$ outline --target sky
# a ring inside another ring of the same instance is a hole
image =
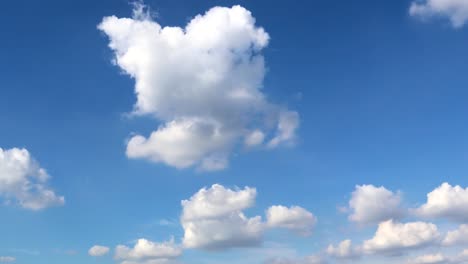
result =
[[[0,11],[0,220],[0,263],[37,264],[114,264],[231,264],[405,263],[414,264],[443,263],[468,263],[468,107],[466,103],[468,96],[468,0],[323,1],[209,0],[199,1],[55,0],[41,1],[19,0],[3,2]]]

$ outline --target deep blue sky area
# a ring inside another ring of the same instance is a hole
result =
[[[265,235],[264,247],[282,242],[301,256],[319,252],[331,244],[349,238],[358,241],[374,235],[375,227],[356,227],[339,208],[346,207],[356,185],[371,184],[402,193],[406,206],[416,206],[426,202],[426,194],[444,182],[468,187],[468,27],[454,28],[446,18],[420,19],[409,15],[410,1],[386,1],[380,0],[342,1],[178,1],[146,0],[145,4],[155,13],[154,20],[163,26],[185,26],[195,15],[204,13],[212,7],[240,5],[246,8],[271,37],[269,44],[263,51],[267,70],[262,89],[268,100],[298,112],[300,119],[296,145],[272,150],[249,151],[239,146],[231,154],[229,166],[222,171],[206,172],[193,168],[179,169],[160,163],[126,158],[126,143],[133,133],[148,135],[161,124],[156,118],[128,116],[135,104],[134,81],[112,62],[114,54],[108,47],[109,39],[97,26],[105,16],[131,17],[132,7],[126,0],[52,0],[44,1],[17,0],[2,2],[0,9],[0,148],[26,148],[51,176],[49,185],[67,200],[65,205],[36,211],[5,205],[0,207],[0,256],[14,256],[18,264],[119,263],[110,255],[95,259],[87,255],[88,248],[98,243],[114,248],[118,244],[133,245],[134,240],[143,237],[155,241],[167,241],[173,236],[178,244],[185,231],[179,224],[181,200],[188,199],[201,188],[217,183],[230,188],[249,186],[257,189],[256,205],[244,212],[249,216],[262,215],[269,205],[298,205],[311,211],[318,219],[312,237],[290,236],[287,232],[273,231]],[[248,263],[232,261],[249,253],[236,249],[215,253],[188,249],[179,259],[185,263]],[[161,225],[160,220],[168,220],[171,224]]]

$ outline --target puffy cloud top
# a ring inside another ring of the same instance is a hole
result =
[[[38,210],[53,206],[63,205],[65,201],[63,196],[59,196],[47,185],[50,178],[45,169],[41,168],[39,164],[31,156],[28,150],[15,148],[9,149],[4,149],[0,148],[0,196],[2,196],[9,202],[14,201],[24,208],[34,210]]]
[[[377,231],[372,239],[364,241],[363,246],[363,250],[368,253],[390,253],[397,252],[404,249],[411,248],[416,248],[433,243],[439,240],[440,235],[436,226],[431,223],[420,222],[400,223],[394,222],[392,219],[379,224]]]
[[[420,207],[415,210],[415,213],[420,216],[425,217],[434,218],[438,217],[443,218],[447,218],[456,221],[464,222],[468,221],[468,188],[463,188],[459,186],[452,186],[447,183],[443,183],[442,185],[435,189],[427,195],[427,202]]]
[[[197,15],[184,27],[163,27],[151,18],[144,10],[144,6],[137,4],[132,18],[105,17],[98,28],[110,38],[109,47],[114,51],[116,64],[136,81],[135,90],[137,101],[133,110],[137,114],[149,114],[163,121],[162,125],[148,137],[136,135],[129,140],[127,147],[127,155],[131,158],[142,158],[164,163],[179,168],[194,166],[204,170],[218,170],[227,167],[230,150],[243,140],[246,146],[260,146],[273,147],[293,143],[300,118],[297,113],[279,107],[267,101],[261,89],[265,72],[264,59],[260,51],[268,45],[269,36],[264,29],[255,25],[255,20],[251,13],[241,6],[226,7],[214,7],[202,15]]]

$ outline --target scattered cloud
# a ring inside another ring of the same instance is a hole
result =
[[[182,249],[180,246],[176,245],[173,239],[169,241],[160,243],[155,242],[145,239],[138,239],[138,240],[132,249],[124,245],[118,245],[115,249],[115,254],[114,259],[122,261],[121,264],[145,264],[162,263],[166,263],[171,262],[182,254]]]
[[[459,28],[465,25],[468,20],[468,1],[464,0],[417,0],[412,2],[409,11],[410,15],[426,19],[437,17],[446,18],[450,20],[454,28]]]
[[[89,249],[88,254],[91,256],[98,257],[103,256],[108,254],[110,250],[109,247],[99,245],[95,245]]]
[[[13,148],[11,149],[4,149],[0,148],[0,195],[5,199],[6,203],[18,203],[21,207],[32,210],[40,210],[48,207],[64,205],[65,201],[63,196],[59,196],[47,185],[50,178],[45,169],[41,168],[38,162],[34,160],[26,149]]]
[[[197,15],[184,27],[163,27],[154,20],[140,3],[135,6],[133,18],[105,17],[97,27],[108,36],[116,65],[135,80],[135,92],[137,99],[134,109],[134,115],[151,115],[163,123],[148,136],[136,135],[129,140],[127,146],[127,156],[131,158],[140,158],[162,163],[178,168],[196,167],[202,170],[220,170],[228,166],[230,153],[242,141],[247,147],[262,146],[266,149],[294,143],[296,131],[299,125],[299,114],[268,102],[262,89],[265,72],[265,63],[261,52],[268,44],[270,38],[263,28],[257,26],[251,12],[241,6],[225,7],[214,7],[202,15]]]
[[[390,191],[383,187],[376,187],[372,185],[358,185],[352,194],[349,203],[349,207],[350,213],[349,220],[361,224],[374,224],[391,219],[399,219],[404,215],[404,211],[401,207],[401,197],[400,193],[395,193]]]
[[[326,260],[322,257],[318,256],[306,256],[308,257],[300,258],[286,258],[280,257],[267,259],[267,260],[262,263],[265,264],[327,264]]]
[[[305,236],[310,235],[315,224],[317,220],[315,216],[304,208],[297,206],[293,206],[289,208],[281,205],[272,206],[267,210],[266,215],[267,221],[267,225],[272,228],[276,227],[280,227],[288,229]]]
[[[256,194],[256,189],[248,187],[232,190],[218,184],[214,184],[209,188],[203,188],[196,193],[188,200],[183,200],[182,203],[183,210],[181,218],[181,223],[184,229],[183,243],[186,248],[196,248],[208,250],[221,250],[230,248],[259,246],[263,241],[263,234],[267,229],[276,228],[285,228],[303,234],[310,234],[312,228],[316,221],[316,219],[313,214],[302,208],[297,206],[288,207],[280,206],[272,206],[267,211],[267,222],[263,222],[261,216],[247,217],[243,211],[253,206],[255,202]]]
[[[446,218],[455,221],[464,222],[468,222],[468,188],[463,188],[457,185],[452,187],[449,183],[444,183],[428,194],[426,203],[412,211],[418,216],[428,218]]]

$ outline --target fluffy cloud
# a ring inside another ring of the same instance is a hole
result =
[[[15,262],[16,260],[16,258],[9,256],[0,256],[0,262],[4,263],[8,263]]]
[[[362,185],[356,187],[355,191],[352,194],[349,203],[349,207],[351,211],[350,220],[362,224],[372,224],[391,219],[398,219],[403,215],[403,211],[400,206],[401,204],[401,198],[399,193],[394,193],[383,187],[376,187],[372,185]]]
[[[422,247],[436,242],[441,238],[437,228],[434,224],[422,222],[400,223],[394,222],[392,219],[379,224],[377,231],[372,239],[364,241],[362,248],[365,253],[386,253],[391,254],[405,249]]]
[[[458,229],[451,231],[447,232],[447,233],[442,243],[447,246],[463,244],[468,244],[468,225],[460,225]]]
[[[280,206],[272,206],[267,211],[267,222],[263,222],[261,217],[257,216],[249,218],[245,215],[243,211],[253,206],[255,202],[256,194],[256,189],[247,187],[243,189],[232,190],[218,184],[215,184],[209,188],[203,188],[193,195],[190,199],[182,201],[183,212],[181,218],[181,223],[184,229],[183,243],[186,248],[198,248],[208,250],[219,250],[236,247],[247,247],[261,245],[264,233],[267,229],[274,228],[284,228],[295,231],[302,234],[309,234],[316,220],[313,214],[302,208],[297,206],[288,207]]]
[[[91,256],[100,257],[98,256],[103,256],[109,253],[110,250],[109,247],[102,246],[98,245],[95,245],[88,250],[88,254]]]
[[[332,245],[329,245],[326,251],[328,255],[336,258],[345,259],[355,259],[360,257],[362,253],[359,247],[354,247],[352,244],[351,240],[345,240],[341,242],[336,246],[336,247]]]
[[[47,173],[31,156],[28,150],[15,148],[9,149],[4,149],[0,148],[0,195],[8,202],[16,202],[23,208],[34,210],[39,210],[47,207],[64,205],[64,196],[57,196],[53,190],[47,185],[50,177]]]
[[[289,208],[282,205],[272,206],[266,211],[267,223],[268,227],[280,227],[288,229],[302,235],[310,235],[313,228],[316,222],[316,217],[311,213],[305,209],[301,207],[297,206],[293,206]]]
[[[431,254],[420,256],[408,261],[407,263],[410,264],[437,264],[448,263],[451,261],[443,255],[439,253],[437,254]]]
[[[237,144],[243,141],[246,146],[264,146],[268,148],[294,143],[295,132],[299,124],[299,114],[268,102],[261,89],[265,72],[264,59],[261,52],[269,43],[269,36],[264,29],[255,25],[255,20],[251,13],[241,6],[226,7],[214,7],[202,15],[197,15],[184,27],[163,27],[151,18],[144,6],[137,4],[132,18],[105,17],[97,27],[111,39],[109,46],[114,52],[116,65],[135,80],[135,92],[137,100],[134,107],[134,113],[138,115],[151,115],[164,123],[149,136],[135,135],[129,141],[127,147],[127,156],[131,158],[142,158],[180,168],[195,166],[204,170],[217,170],[225,168],[228,164],[230,153]]]
[[[459,186],[452,186],[447,183],[443,183],[443,184],[428,194],[427,195],[427,202],[415,210],[414,211],[418,216],[432,218],[447,218],[456,221],[464,222],[468,221],[468,188],[464,189]]]
[[[256,189],[247,187],[242,190],[235,190],[227,189],[220,185],[216,184],[209,189],[203,188],[196,193],[188,200],[182,200],[183,212],[181,218],[181,222],[185,232],[183,240],[184,246],[191,248],[199,248],[211,250],[216,250],[233,247],[244,247],[260,244],[264,229],[264,225],[260,216],[249,218],[245,216],[242,210],[252,207],[255,201],[256,193]]]
[[[419,0],[412,3],[409,11],[412,16],[416,16],[424,18],[439,17],[445,17],[449,18],[453,26],[457,28],[461,27],[467,23],[468,19],[468,1],[464,0]]]
[[[124,245],[118,245],[115,250],[115,259],[122,261],[122,264],[140,264],[167,263],[178,257],[182,254],[182,250],[179,246],[175,244],[174,240],[172,239],[166,242],[160,243],[153,242],[145,239],[138,239],[138,240],[134,247],[130,248]]]

